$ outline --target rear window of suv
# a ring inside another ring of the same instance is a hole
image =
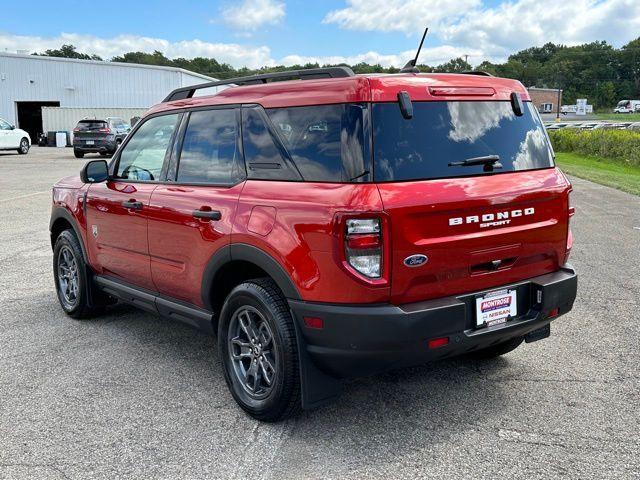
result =
[[[468,101],[464,102],[413,102],[413,119],[404,119],[397,103],[376,103],[372,107],[375,181],[382,182],[445,178],[483,174],[483,166],[450,166],[449,162],[458,162],[473,158],[487,156],[498,156],[502,168],[495,169],[493,173],[499,173],[553,167],[553,156],[546,134],[533,105],[525,101],[524,115],[516,116],[509,102]]]
[[[106,121],[80,121],[77,126],[75,130],[82,131],[93,131],[109,127],[108,126]]]

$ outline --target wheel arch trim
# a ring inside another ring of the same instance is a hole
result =
[[[265,271],[276,283],[287,299],[292,299],[301,300],[301,297],[293,281],[282,265],[270,255],[259,248],[252,245],[241,243],[236,243],[225,246],[214,253],[208,262],[203,273],[203,277],[201,289],[201,295],[202,301],[208,310],[212,310],[211,294],[216,277],[224,266],[233,261],[245,261],[253,264]]]
[[[50,220],[49,229],[52,249],[55,247],[55,240],[53,236],[53,228],[57,221],[61,219],[65,220],[66,222],[70,224],[79,241],[85,264],[88,265],[88,257],[86,247],[84,243],[84,239],[78,226],[76,220],[70,212],[65,208],[61,206],[58,206],[53,208]]]

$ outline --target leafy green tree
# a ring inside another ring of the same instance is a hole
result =
[[[458,57],[436,67],[435,67],[434,71],[437,72],[460,73],[473,70],[473,67],[466,61],[462,58]]]
[[[611,81],[606,81],[601,83],[598,87],[595,98],[596,104],[604,108],[608,106],[611,107],[615,106],[616,102],[616,89],[614,83]]]
[[[77,51],[75,46],[68,44],[63,44],[60,49],[48,49],[44,52],[39,54],[35,53],[34,55],[57,57],[90,60],[102,60],[102,58],[97,55],[91,55],[83,53]]]
[[[628,95],[628,97],[640,98],[640,37],[623,46],[620,52],[620,75],[622,79],[633,83],[635,90],[632,95]]]

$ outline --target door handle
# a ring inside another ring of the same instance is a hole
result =
[[[143,206],[143,203],[138,201],[132,200],[128,201],[126,201],[122,202],[122,206],[128,209],[137,210],[141,210]]]
[[[205,210],[199,209],[192,212],[193,217],[201,219],[205,219],[215,221],[219,221],[221,218],[221,212],[216,210]]]

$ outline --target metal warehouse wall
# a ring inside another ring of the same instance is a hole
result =
[[[172,89],[213,80],[205,76],[177,68],[118,63],[89,61],[11,54],[1,52],[0,57],[0,116],[11,123],[17,123],[16,112],[16,101],[41,101],[60,102],[60,106],[74,107],[133,108],[147,108],[161,101]]]

